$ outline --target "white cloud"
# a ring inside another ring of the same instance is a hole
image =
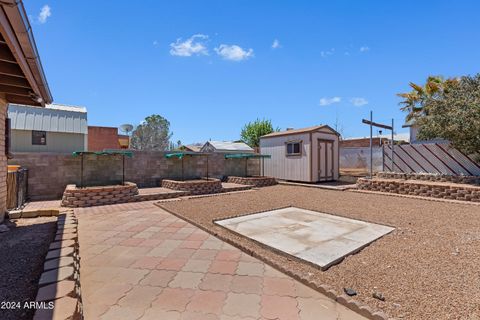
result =
[[[159,42],[156,40],[155,39],[152,43],[154,47],[155,45],[155,47],[159,45]]]
[[[176,56],[189,57],[193,55],[208,55],[208,51],[205,45],[205,41],[208,39],[208,35],[199,34],[196,34],[182,42],[182,38],[178,38],[175,42],[170,44],[171,49],[170,50],[170,55]]]
[[[359,51],[362,52],[366,52],[370,51],[370,48],[367,46],[364,46],[360,47]]]
[[[321,51],[320,54],[322,58],[325,58],[334,54],[335,52],[335,48],[331,48],[330,50],[325,51]]]
[[[361,106],[368,104],[368,102],[365,98],[359,97],[353,97],[355,98],[351,98],[350,101],[353,105],[358,107]]]
[[[41,10],[38,16],[38,20],[41,24],[46,23],[47,19],[51,16],[51,7],[50,9],[49,5],[44,5],[41,9]]]
[[[237,45],[230,45],[222,44],[218,47],[214,49],[217,53],[219,55],[225,60],[240,61],[248,59],[254,56],[253,49],[249,48],[251,49],[246,50]]]
[[[341,102],[341,97],[334,97],[330,98],[326,97],[322,97],[324,98],[321,98],[319,103],[321,107],[322,106],[327,106],[332,104]]]
[[[278,39],[274,39],[274,40],[271,46],[273,49],[276,49],[281,47],[280,43]]]

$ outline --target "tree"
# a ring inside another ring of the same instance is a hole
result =
[[[259,146],[260,137],[267,134],[277,131],[281,131],[278,127],[274,129],[270,120],[262,119],[264,120],[256,119],[256,120],[245,125],[244,126],[241,131],[241,139],[252,148]]]
[[[132,148],[138,150],[150,150],[163,151],[168,149],[170,145],[170,139],[172,135],[170,131],[170,124],[168,120],[159,115],[153,114],[153,115],[146,117],[144,121],[132,132],[131,143]]]
[[[443,90],[441,94],[437,96],[427,97],[422,101],[423,115],[416,117],[416,123],[419,127],[419,139],[425,139],[442,138],[450,141],[454,147],[467,154],[480,156],[480,73],[473,77],[469,76],[462,77],[449,84],[448,90]]]
[[[404,100],[399,103],[402,105],[401,110],[408,112],[406,119],[408,121],[414,120],[418,117],[423,116],[425,112],[424,106],[426,99],[439,99],[445,91],[446,91],[457,82],[457,79],[450,79],[444,80],[444,78],[440,76],[429,76],[424,86],[410,82],[409,86],[413,89],[409,92],[396,94]]]

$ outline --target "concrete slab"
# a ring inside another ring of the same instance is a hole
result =
[[[293,207],[279,209],[235,218],[216,221],[217,224],[256,241],[319,266],[323,270],[339,262],[346,256],[356,252],[377,239],[394,230],[392,227],[371,223]]]

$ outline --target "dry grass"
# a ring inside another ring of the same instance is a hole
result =
[[[274,259],[285,267],[301,273],[307,279],[332,286],[340,293],[344,287],[351,287],[359,293],[355,298],[375,309],[380,309],[392,317],[410,319],[478,319],[480,315],[480,207],[471,205],[429,201],[378,195],[279,185],[250,192],[161,203],[166,209],[193,220],[215,233],[220,233],[264,256]],[[309,265],[264,248],[250,240],[236,235],[214,224],[212,220],[231,216],[273,209],[289,205],[392,226],[397,229],[356,254],[348,257],[341,263],[323,272]],[[382,292],[386,299],[384,303],[371,296],[374,291]]]

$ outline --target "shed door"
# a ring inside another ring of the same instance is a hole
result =
[[[333,140],[318,140],[318,181],[323,181],[334,180],[334,171],[333,167],[334,161],[334,155]]]

